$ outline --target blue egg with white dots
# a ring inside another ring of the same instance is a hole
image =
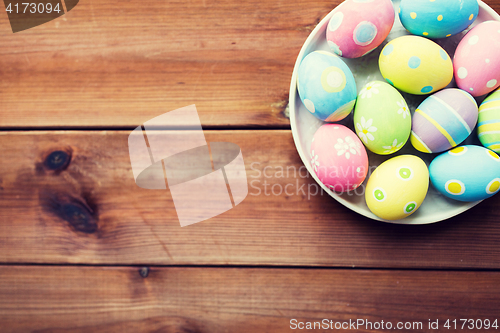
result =
[[[440,193],[449,198],[460,201],[469,202],[481,200],[488,198],[499,192],[500,188],[500,157],[494,152],[481,146],[469,145],[457,147],[438,156],[432,161],[429,167],[430,177],[432,184]]]
[[[349,68],[340,57],[330,52],[324,51],[314,51],[306,56],[299,65],[297,80],[297,85],[300,98],[307,110],[322,121],[332,122],[341,120],[347,116],[353,110],[357,95],[357,90],[355,81],[352,73]]]
[[[429,38],[445,38],[459,33],[471,25],[477,17],[479,10],[478,0],[402,0],[400,4],[399,13],[399,17],[402,24],[410,33]]]

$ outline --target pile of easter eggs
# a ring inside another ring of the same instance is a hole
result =
[[[367,206],[377,216],[386,220],[398,220],[413,214],[423,203],[429,188],[429,179],[433,187],[446,197],[461,201],[475,201],[489,198],[500,190],[500,118],[500,66],[500,21],[486,21],[478,24],[467,32],[458,45],[453,59],[434,39],[451,37],[462,32],[474,22],[479,12],[478,0],[401,0],[398,13],[401,23],[411,35],[400,36],[387,43],[380,53],[378,64],[384,81],[370,81],[358,92],[353,74],[342,58],[359,58],[373,51],[384,42],[393,26],[396,14],[391,0],[346,0],[333,10],[326,31],[326,39],[331,51],[314,51],[305,56],[298,68],[297,85],[300,98],[307,110],[325,123],[316,131],[311,144],[311,166],[321,182],[333,191],[340,193],[356,189],[368,178],[364,194]],[[436,154],[429,166],[416,155],[402,155],[390,158],[378,166],[370,175],[367,150],[380,155],[391,155],[400,150],[409,141],[418,152]],[[408,94],[429,95],[412,114],[400,91]],[[476,129],[481,145],[460,145]],[[354,131],[337,122],[347,117],[353,111]],[[474,97],[490,94],[479,106]],[[449,87],[454,78],[458,88]]]

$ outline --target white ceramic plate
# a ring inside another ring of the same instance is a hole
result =
[[[316,27],[309,36],[303,46],[297,58],[294,68],[291,82],[289,98],[290,118],[293,137],[299,154],[304,164],[317,183],[331,196],[345,206],[362,215],[373,219],[388,222],[404,224],[423,224],[441,221],[459,214],[478,204],[480,201],[467,203],[449,199],[438,192],[430,184],[428,193],[422,205],[415,213],[404,219],[395,221],[387,221],[379,218],[368,209],[364,197],[364,191],[368,177],[362,185],[356,191],[340,194],[332,191],[322,184],[311,168],[310,148],[313,135],[323,122],[313,116],[303,105],[297,92],[296,82],[299,64],[306,55],[315,50],[325,50],[330,51],[326,41],[326,28],[333,12],[330,12]],[[400,0],[393,0],[396,16],[395,23],[387,39],[376,49],[367,55],[356,59],[342,58],[350,68],[354,76],[358,91],[367,83],[373,80],[384,80],[380,73],[378,66],[378,58],[383,47],[390,41],[400,36],[409,34],[400,23],[398,12]],[[470,28],[459,34],[448,38],[434,40],[446,50],[452,59],[457,45],[465,34],[471,28],[482,22],[490,20],[500,20],[500,16],[482,1],[478,1],[479,5],[479,13],[477,18]],[[427,154],[416,151],[408,140],[407,144],[397,153],[387,156],[376,155],[367,150],[371,172],[382,162],[392,157],[403,154],[412,154],[421,157],[428,165],[437,154]],[[416,108],[428,95],[419,96],[402,93],[410,108],[413,113]],[[480,145],[475,130],[464,143]],[[353,130],[352,113],[340,123]],[[485,97],[475,98],[479,105]],[[448,87],[457,87],[453,80]]]

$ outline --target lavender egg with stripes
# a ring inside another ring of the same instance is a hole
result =
[[[478,115],[478,107],[476,102],[470,94],[460,89],[452,88],[444,89],[428,97],[419,105],[414,114],[412,120],[412,130],[410,138],[412,144],[417,150],[427,153],[436,153],[445,151],[458,145],[464,141],[471,133],[477,123]]]

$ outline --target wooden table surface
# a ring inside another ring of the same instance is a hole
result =
[[[431,225],[411,226],[380,223],[354,213],[325,194],[318,193],[314,180],[307,174],[295,148],[286,111],[291,74],[299,50],[314,26],[341,1],[265,0],[111,1],[82,0],[70,13],[39,27],[13,34],[6,15],[0,14],[0,332],[290,332],[292,319],[309,323],[326,319],[341,323],[353,321],[424,323],[405,331],[429,331],[428,322],[439,320],[440,332],[447,319],[457,319],[460,332],[461,319],[500,320],[500,196],[489,199],[455,218]],[[195,103],[208,141],[231,141],[241,146],[250,185],[248,198],[235,208],[207,221],[181,228],[169,191],[143,190],[134,184],[126,140],[131,130],[152,117]],[[67,164],[53,170],[44,162],[49,154],[57,149],[66,152]],[[60,213],[62,203],[71,204],[75,216]],[[289,194],[270,191],[292,183]],[[500,0],[486,0],[493,9],[500,13]],[[382,331],[362,325],[355,331]]]

